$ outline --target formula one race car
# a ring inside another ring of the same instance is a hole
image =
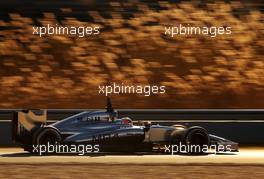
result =
[[[222,151],[238,151],[238,144],[229,140],[212,135],[207,133],[206,129],[198,126],[188,127],[181,125],[164,126],[160,125],[153,125],[150,123],[146,123],[143,125],[133,125],[133,121],[129,117],[122,118],[118,118],[118,114],[112,107],[110,99],[108,99],[107,106],[105,111],[85,111],[54,123],[52,124],[46,125],[47,115],[47,110],[23,110],[15,113],[13,121],[13,140],[21,144],[26,151],[32,152],[33,145],[48,144],[63,144],[67,145],[76,144],[91,144],[100,146],[100,151],[133,152],[141,152],[158,150],[163,151],[167,148],[179,144],[184,145],[209,146],[213,145],[218,146],[222,146]]]

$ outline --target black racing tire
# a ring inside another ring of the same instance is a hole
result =
[[[35,153],[38,151],[34,151],[34,148],[40,145],[47,145],[48,143],[53,145],[60,144],[62,142],[62,138],[60,134],[56,129],[50,127],[46,127],[42,128],[37,129],[39,130],[34,131],[34,133],[32,137],[32,144],[30,145],[23,145],[24,151],[27,151],[31,153]]]
[[[200,148],[201,149],[207,146],[208,148],[209,144],[209,136],[207,130],[203,128],[198,126],[195,126],[188,129],[187,130],[183,138],[183,143],[188,146],[199,146]],[[189,153],[204,153],[204,150],[199,150],[197,151],[189,151]]]
[[[38,145],[45,145],[49,143],[50,144],[57,144],[61,143],[62,139],[61,135],[60,134],[56,129],[48,127],[49,128],[43,128],[38,134],[35,138],[35,139],[34,143]]]

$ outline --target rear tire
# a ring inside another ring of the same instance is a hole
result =
[[[57,145],[61,143],[62,139],[62,138],[60,134],[57,130],[53,128],[47,127],[48,128],[43,128],[36,132],[33,138],[33,141],[31,146],[24,146],[24,150],[29,152],[32,153],[38,153],[34,151],[33,152],[33,148],[34,144],[35,146],[46,145],[47,147],[48,143],[50,145]]]
[[[41,131],[40,131],[36,138],[35,143],[39,145],[45,145],[49,143],[50,144],[56,144],[60,143],[62,139],[61,136],[57,130],[52,128],[45,128]]]

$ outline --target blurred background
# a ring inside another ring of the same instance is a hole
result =
[[[166,94],[154,95],[149,97],[133,94],[112,95],[114,106],[118,108],[264,108],[264,61],[263,57],[264,41],[264,26],[263,21],[264,3],[260,1],[200,1],[154,0],[122,0],[110,1],[102,0],[98,1],[88,0],[22,0],[11,0],[7,1],[0,1],[0,108],[101,108],[105,106],[105,96],[98,94],[98,85],[106,85],[113,82],[134,85],[166,85]],[[233,35],[220,35],[214,38],[200,35],[182,36],[171,38],[164,36],[164,26],[168,24],[190,23],[199,26],[231,26]],[[83,38],[57,35],[43,38],[32,34],[32,26],[44,26],[48,24],[67,26],[100,26],[101,35]]]

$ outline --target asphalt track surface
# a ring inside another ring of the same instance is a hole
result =
[[[0,163],[17,163],[15,164],[24,163],[28,164],[35,163],[58,163],[63,164],[67,163],[102,164],[224,164],[247,164],[258,165],[256,164],[264,165],[264,147],[246,147],[239,150],[239,152],[222,154],[197,155],[194,156],[185,154],[179,155],[158,154],[140,153],[133,154],[115,153],[95,153],[91,155],[65,154],[49,155],[39,156],[38,154],[34,155],[25,152],[20,148],[0,148]]]
[[[264,148],[250,147],[252,148],[242,148],[239,153],[227,154],[215,154],[191,156],[187,155],[173,155],[141,154],[103,154],[79,156],[75,154],[73,155],[53,155],[45,156],[31,155],[19,148],[0,148],[0,178],[30,178],[38,176],[37,178],[90,178],[88,177],[105,178],[113,177],[116,178],[139,178],[143,177],[148,178],[221,178],[264,178]]]

